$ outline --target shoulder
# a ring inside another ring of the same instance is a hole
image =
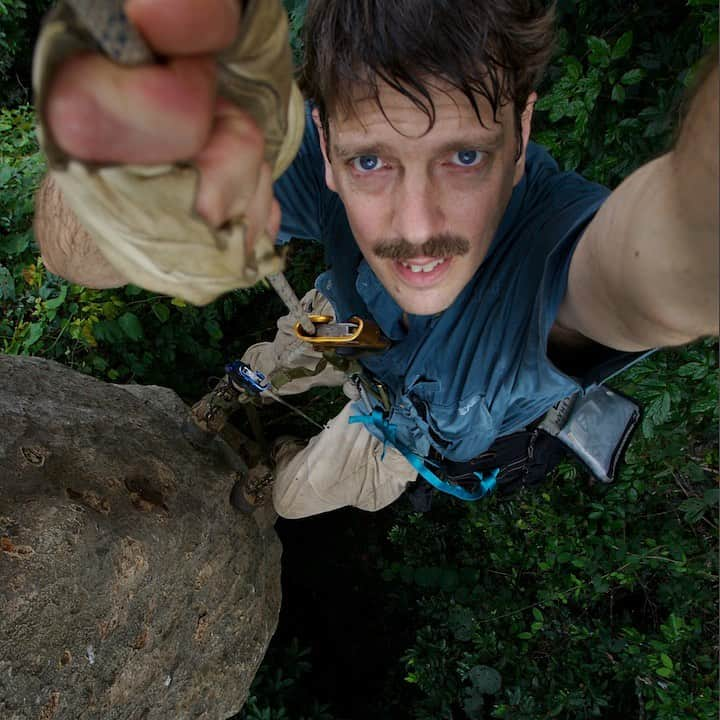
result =
[[[575,171],[561,169],[547,150],[541,146],[531,142],[528,146],[525,175],[528,205],[539,212],[544,211],[549,214],[559,209],[566,209],[581,211],[584,206],[592,207],[598,200],[602,202],[611,194],[609,189],[584,177]]]
[[[279,242],[284,243],[293,238],[316,240],[322,240],[325,221],[329,208],[336,202],[335,195],[327,188],[324,178],[324,168],[318,134],[311,117],[311,106],[306,102],[305,127],[302,143],[294,160],[283,174],[274,184],[274,193],[280,204],[282,215]]]

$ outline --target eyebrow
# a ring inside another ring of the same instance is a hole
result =
[[[476,134],[452,140],[439,145],[434,152],[439,155],[471,149],[492,151],[502,145],[504,137],[502,131],[495,133],[481,136]],[[390,146],[384,143],[365,143],[360,141],[356,143],[351,142],[347,144],[332,143],[333,154],[341,160],[347,160],[361,156],[372,155],[383,157],[391,156],[395,153]]]

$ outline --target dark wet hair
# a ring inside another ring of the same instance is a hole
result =
[[[300,73],[300,83],[306,96],[317,106],[324,131],[328,129],[328,114],[336,112],[353,113],[353,95],[359,83],[366,85],[369,97],[374,97],[384,113],[378,94],[378,83],[384,82],[411,100],[428,117],[428,131],[435,123],[435,108],[431,94],[433,78],[440,78],[466,96],[482,124],[476,96],[487,98],[495,120],[502,105],[512,103],[515,111],[516,133],[520,134],[520,119],[530,94],[538,85],[553,51],[555,15],[554,4],[548,6],[539,0],[309,0],[304,26],[305,57]]]

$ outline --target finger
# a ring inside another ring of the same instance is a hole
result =
[[[89,161],[157,164],[188,159],[197,153],[206,143],[212,127],[215,98],[215,63],[210,58],[176,59],[163,66],[151,66],[131,69],[121,67],[98,55],[83,55],[71,59],[63,65],[55,79],[46,107],[46,118],[55,140],[64,151],[76,158]]]
[[[128,0],[125,7],[128,17],[155,51],[164,55],[185,55],[211,53],[219,51],[229,46],[237,34],[239,23],[240,9],[238,0]]]
[[[272,172],[269,164],[264,163],[261,169],[255,193],[246,208],[244,213],[246,229],[246,247],[248,255],[251,256],[254,250],[254,245],[259,233],[265,230],[268,224],[274,200],[272,184]],[[274,236],[270,236],[273,241]]]
[[[273,198],[269,220],[266,226],[266,231],[269,238],[274,241],[276,240],[279,234],[281,222],[281,208],[277,199]]]
[[[231,218],[245,214],[248,204],[256,191],[264,159],[264,138],[262,132],[248,115],[220,98],[214,128],[209,142],[193,162],[200,172],[200,179],[195,209],[214,227],[218,227]]]

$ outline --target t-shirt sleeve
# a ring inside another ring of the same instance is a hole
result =
[[[321,240],[323,208],[329,192],[324,181],[324,166],[317,131],[312,120],[310,106],[306,105],[305,131],[300,149],[295,159],[282,176],[275,182],[274,193],[281,206],[281,225],[277,240],[277,244],[284,244],[293,238],[312,240]]]
[[[533,212],[539,235],[546,239],[545,246],[546,257],[535,303],[534,311],[544,351],[549,333],[555,321],[560,305],[566,294],[570,265],[574,252],[586,229],[611,192],[607,188],[587,180],[576,173],[542,170],[532,181],[543,185],[541,193],[547,197]]]
[[[547,347],[549,335],[567,290],[570,266],[574,252],[586,229],[611,193],[607,188],[592,182],[573,172],[561,172],[547,153],[542,149],[538,154],[533,171],[529,178],[528,193],[529,202],[528,213],[536,230],[537,246],[528,254],[528,262],[536,267],[527,270],[531,276],[541,268],[533,302],[528,335],[530,341],[526,349],[525,363],[536,366],[540,383],[549,383],[572,366],[581,379],[592,367],[576,363],[574,358],[569,358],[558,367],[548,358]],[[598,359],[606,360],[615,355],[619,358],[623,353],[598,346]],[[591,365],[596,361],[590,356],[583,361]]]
[[[573,253],[586,228],[609,195],[608,189],[571,172],[561,172],[547,152],[532,144],[528,151],[526,174],[511,203],[506,233],[500,240],[493,261],[503,301],[498,304],[498,322],[507,331],[504,341],[509,365],[505,372],[510,374],[510,398],[502,420],[501,434],[514,431],[547,410],[554,403],[572,393],[579,384],[553,364],[547,354],[548,337],[567,289],[569,269]]]

